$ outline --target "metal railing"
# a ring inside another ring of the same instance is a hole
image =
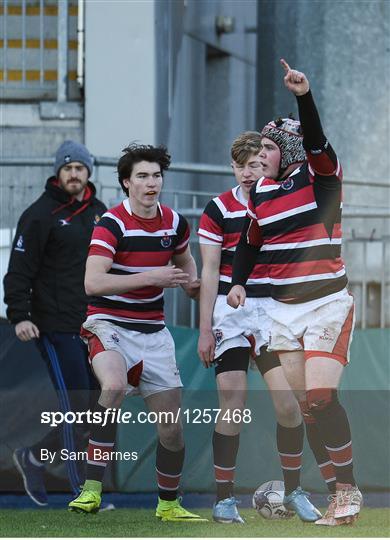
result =
[[[350,285],[355,295],[357,307],[357,324],[363,328],[374,326],[383,328],[390,325],[390,317],[386,303],[390,287],[389,270],[390,266],[389,237],[379,238],[353,238],[344,240],[343,253],[350,271]],[[161,198],[162,202],[176,209],[189,220],[192,232],[189,242],[199,269],[201,264],[198,242],[196,232],[200,216],[207,202],[220,191],[176,190],[164,188]],[[197,325],[198,313],[198,305],[183,296],[177,289],[166,290],[166,306],[167,320],[170,324],[188,326],[193,328]],[[94,182],[97,188],[98,195],[108,206],[112,206],[124,197],[119,184],[112,185],[100,182],[101,167],[115,167],[116,159],[100,157],[95,159],[95,167]],[[230,167],[205,164],[185,163],[173,163],[170,168],[170,172],[192,173],[233,177]],[[389,207],[344,205],[343,217],[351,219],[360,218],[366,219],[375,218],[386,219],[390,218],[390,211]],[[52,167],[53,158],[1,158],[0,167]],[[18,198],[15,194],[16,189],[22,189],[29,194],[23,198],[29,201],[27,205],[42,192],[42,183],[38,185],[26,185],[22,188],[16,184],[1,187],[3,192],[7,189],[12,196],[8,197],[9,206],[13,209]],[[16,221],[19,216],[13,211],[10,216],[7,243],[3,233],[2,248],[9,248],[14,232]],[[389,188],[390,184],[383,182],[369,182],[370,188]],[[366,185],[355,180],[347,179],[343,182],[347,185],[362,186]],[[369,252],[376,244],[376,253],[374,258]],[[375,266],[371,263],[375,259]]]
[[[234,175],[230,166],[220,165],[216,165],[204,163],[178,162],[174,162],[170,165],[169,172],[179,172],[223,176],[229,176],[233,177]],[[29,158],[0,157],[0,167],[12,167],[16,166],[49,167],[53,167],[53,157],[27,157]],[[116,168],[118,159],[109,157],[98,157],[94,156],[94,182],[101,186],[99,177],[101,168],[106,167],[111,167]],[[363,182],[358,180],[351,179],[347,177],[343,179],[343,185],[364,186],[368,186],[371,188],[390,188],[390,179],[380,182],[369,179]],[[121,188],[118,186],[118,190]]]

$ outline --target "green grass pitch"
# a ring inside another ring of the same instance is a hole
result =
[[[163,523],[154,518],[154,510],[120,509],[95,515],[83,515],[70,513],[65,510],[0,510],[0,537],[145,537],[223,537],[227,538],[244,537],[390,537],[390,509],[363,509],[355,526],[347,526],[328,528],[303,523],[296,517],[289,520],[273,521],[266,520],[257,515],[254,510],[246,509],[239,511],[246,520],[246,525],[223,525],[212,522],[210,509],[193,510],[202,516],[211,520],[207,523]]]

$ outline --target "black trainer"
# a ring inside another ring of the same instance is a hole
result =
[[[47,493],[45,488],[43,479],[44,467],[40,467],[32,464],[28,457],[30,450],[29,448],[19,448],[14,451],[13,460],[17,469],[22,476],[25,490],[31,499],[39,506],[46,506],[48,503]]]

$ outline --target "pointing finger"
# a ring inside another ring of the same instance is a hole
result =
[[[284,59],[280,59],[280,62],[282,66],[285,71],[286,74],[290,69],[291,69],[287,62]]]

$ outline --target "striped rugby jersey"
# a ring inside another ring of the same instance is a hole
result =
[[[88,255],[98,255],[112,258],[112,266],[109,273],[119,275],[131,275],[168,265],[172,256],[183,253],[188,246],[190,231],[188,223],[185,218],[170,208],[159,204],[157,218],[147,219],[132,214],[128,198],[120,204],[105,213],[94,229]],[[111,295],[91,298],[87,313],[87,320],[95,319],[106,320],[133,330],[148,333],[159,331],[164,327],[164,307],[163,288],[149,286],[119,295]]]
[[[222,245],[218,294],[227,295],[230,289],[232,274],[232,267],[235,250],[240,238],[247,211],[246,202],[241,195],[239,185],[213,199],[207,204],[201,217],[198,232],[201,244]],[[246,289],[248,297],[264,297],[269,296],[270,292],[266,265],[262,261],[264,255],[260,252],[255,266],[247,282]]]
[[[342,170],[337,158],[327,140],[322,148],[307,152],[307,160],[286,179],[278,181],[263,177],[252,187],[248,204],[248,215],[251,221],[247,234],[249,244],[260,246],[268,269],[271,287],[271,296],[280,301],[290,303],[304,302],[338,292],[346,286],[347,280],[344,263],[341,257],[341,243],[342,239],[341,224],[342,194],[341,188]]]

